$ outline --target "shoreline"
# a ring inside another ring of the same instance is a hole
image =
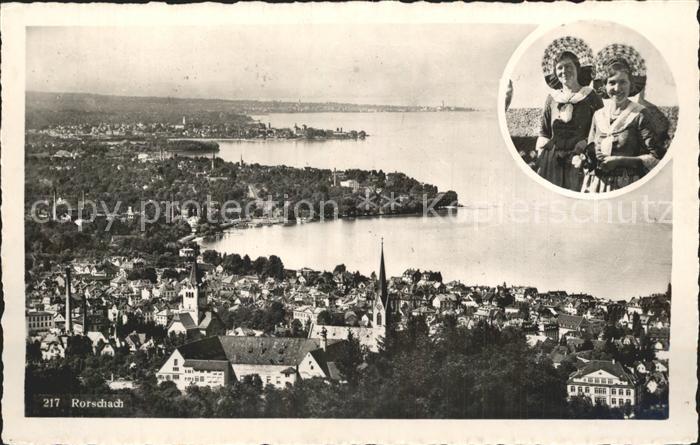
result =
[[[340,137],[336,138],[332,137],[316,137],[312,138],[298,137],[282,138],[284,137],[248,138],[229,138],[223,137],[219,138],[211,137],[198,137],[176,138],[168,138],[167,141],[191,141],[232,142],[254,142],[265,143],[269,141],[291,141],[314,142],[337,141],[361,141],[371,136],[367,134],[362,138]]]
[[[322,220],[319,218],[309,219],[300,218],[295,221],[289,220],[283,222],[279,220],[273,222],[269,219],[264,221],[254,219],[234,221],[221,224],[214,234],[206,235],[192,234],[178,240],[178,243],[186,243],[192,241],[199,244],[207,237],[218,237],[226,233],[234,233],[229,229],[240,230],[246,230],[274,226],[281,226],[290,227],[304,224],[315,223],[343,221],[366,220],[378,218],[419,217],[452,216],[451,212],[465,207],[461,204],[456,206],[446,206],[434,209],[434,212],[438,215],[424,214],[424,212],[391,213],[372,215],[344,216],[340,215],[334,218],[327,218]],[[234,227],[239,224],[246,225],[241,227]]]

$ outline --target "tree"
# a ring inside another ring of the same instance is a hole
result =
[[[85,336],[76,335],[68,337],[66,352],[66,356],[73,356],[84,357],[91,356],[93,351],[92,348],[92,344],[89,338]]]
[[[359,341],[348,329],[347,341],[343,343],[343,349],[337,362],[338,368],[348,383],[353,386],[357,385],[358,375],[358,366],[362,363],[363,357]]]
[[[530,309],[529,304],[525,303],[524,303],[520,305],[519,309],[518,314],[521,318],[525,320],[529,320],[530,316]]]
[[[644,331],[639,314],[636,311],[633,315],[633,319],[632,328],[633,334],[636,338],[640,338],[644,333]]]
[[[332,321],[332,319],[331,315],[327,310],[323,310],[318,314],[317,319],[317,323],[320,325],[330,325]]]
[[[513,296],[508,292],[504,292],[502,295],[498,295],[496,302],[497,306],[501,308],[504,308],[513,304],[514,300]]]
[[[171,351],[187,342],[187,338],[185,334],[181,333],[170,332],[170,333],[165,339],[165,346],[167,351]]]
[[[81,374],[82,383],[83,391],[88,393],[92,393],[96,394],[101,393],[105,393],[110,392],[103,375],[100,370],[91,368],[92,367],[86,367]]]
[[[208,249],[210,250],[205,250],[202,255],[202,257],[205,263],[213,264],[214,266],[218,266],[222,261],[221,254],[218,252],[214,250]]]
[[[173,269],[169,268],[168,269],[164,269],[161,275],[162,280],[173,279],[179,279],[179,275],[177,271]]]
[[[443,193],[438,202],[436,206],[437,207],[450,206],[454,206],[458,204],[458,194],[454,191],[450,190],[444,193]]]
[[[174,381],[166,380],[159,384],[158,388],[163,396],[167,398],[173,398],[177,396],[182,395],[181,394]]]
[[[240,255],[236,254],[226,255],[226,256],[223,260],[222,264],[224,268],[225,272],[233,274],[240,274],[248,272],[244,270],[244,264],[243,260]]]
[[[291,323],[291,336],[294,337],[306,337],[301,321],[297,319],[293,319]]]
[[[261,391],[263,386],[263,382],[258,374],[250,374],[245,376],[241,379],[241,383],[245,385],[249,385],[249,386],[257,391]]]
[[[604,339],[609,342],[618,339],[622,337],[623,333],[621,329],[614,324],[609,324],[605,326],[603,334]]]
[[[37,340],[33,342],[26,342],[26,362],[40,362],[42,358],[41,350],[40,348],[40,344]]]
[[[152,267],[148,267],[143,269],[132,269],[127,276],[127,280],[147,280],[153,283],[157,283],[157,275],[155,269]]]
[[[275,327],[280,324],[285,320],[286,315],[286,311],[283,304],[275,300],[270,306],[265,313],[264,318],[264,322],[263,328],[265,332],[270,332],[274,331]]]
[[[250,273],[250,272],[252,268],[252,263],[250,257],[246,254],[242,259],[242,265],[243,273]]]
[[[593,350],[594,348],[592,341],[588,338],[587,337],[578,349],[580,351],[586,351]]]
[[[262,272],[262,276],[265,278],[271,277],[277,280],[284,280],[284,266],[280,258],[275,255],[271,255],[266,263],[263,268]]]
[[[152,283],[156,283],[157,281],[157,275],[155,269],[152,267],[148,267],[143,270],[143,279],[150,281]]]
[[[340,264],[336,266],[333,271],[333,275],[341,274],[346,272],[346,267],[344,264]]]

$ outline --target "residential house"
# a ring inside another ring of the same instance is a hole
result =
[[[550,339],[556,342],[558,342],[560,338],[560,332],[558,324],[553,322],[544,321],[538,325],[538,330],[541,334]]]
[[[433,307],[443,312],[445,311],[457,309],[458,303],[458,297],[454,294],[438,294],[433,298],[432,303]]]
[[[557,321],[559,328],[559,336],[561,337],[570,332],[572,332],[575,334],[582,334],[585,332],[588,325],[588,321],[584,317],[565,314],[559,314],[557,317]]]
[[[178,296],[179,292],[179,283],[175,282],[174,283],[168,282],[164,282],[154,290],[153,295],[167,301],[174,300]]]
[[[189,312],[178,312],[173,315],[166,329],[168,335],[173,334],[182,334],[189,338],[196,338],[198,335],[198,324],[194,322]]]
[[[589,398],[593,404],[600,403],[612,407],[619,407],[627,405],[635,406],[640,399],[640,395],[635,377],[623,368],[622,364],[612,361],[592,360],[580,369],[572,373],[567,381],[568,397],[583,396]]]
[[[366,347],[373,352],[378,352],[381,341],[386,334],[386,326],[336,326],[313,324],[309,332],[308,338],[313,339],[320,340],[325,333],[329,341],[346,340],[351,332],[353,337],[359,341],[361,347]]]
[[[154,318],[155,324],[162,326],[168,326],[173,317],[174,313],[171,309],[166,307],[155,314]]]
[[[653,372],[648,375],[644,383],[644,387],[647,392],[654,394],[658,394],[662,392],[668,388],[668,380],[667,376],[663,373],[659,372]]]
[[[105,355],[114,356],[116,352],[116,347],[114,343],[101,332],[97,331],[88,331],[86,335],[92,342],[93,353],[97,355]]]
[[[353,193],[357,193],[358,192],[360,187],[360,183],[356,180],[352,179],[350,179],[346,180],[340,181],[340,186],[352,189]]]
[[[313,323],[317,323],[317,319],[319,314],[325,310],[319,307],[314,307],[306,305],[301,306],[293,308],[293,320],[299,320],[302,324],[302,326],[305,326],[307,322]]]
[[[480,306],[474,314],[474,318],[478,321],[483,321],[488,323],[501,322],[504,318],[502,311],[498,307],[494,306]]]
[[[41,340],[40,347],[42,358],[42,360],[51,360],[57,358],[64,358],[66,352],[68,340],[68,336],[61,336],[54,334],[48,334]]]
[[[640,344],[638,339],[634,336],[628,334],[616,340],[616,343],[618,346],[639,348]]]
[[[33,311],[27,313],[25,317],[27,330],[28,334],[30,335],[41,332],[47,332],[55,327],[54,318],[55,314],[53,313],[42,311]]]
[[[172,333],[176,334],[182,334],[191,339],[216,335],[223,334],[225,330],[225,326],[216,312],[210,311],[206,311],[202,314],[202,318],[199,323],[195,323],[190,313],[186,312],[174,313],[167,328],[168,336]]]
[[[421,272],[415,269],[408,269],[403,273],[401,278],[404,283],[409,284],[414,284],[416,283],[420,280],[421,276]]]
[[[263,336],[264,332],[260,330],[248,329],[250,328],[237,327],[237,328],[227,331],[225,335],[233,336],[246,337],[258,337]]]
[[[65,328],[65,319],[63,315],[59,312],[55,312],[53,316],[53,320],[54,326],[57,329],[63,331]]]
[[[99,344],[97,348],[96,347],[95,353],[99,355],[106,355],[111,356],[113,357],[116,353],[117,348],[114,342],[110,341],[111,342]]]
[[[632,314],[636,313],[637,314],[642,315],[644,312],[640,304],[640,302],[638,298],[632,298],[628,303],[626,308],[627,312],[630,316],[630,320],[632,315]]]
[[[341,352],[342,342],[320,341],[310,339],[278,337],[250,337],[214,336],[180,346],[171,355],[157,373],[157,380],[162,381],[173,381],[179,389],[183,390],[190,385],[215,387],[225,385],[235,380],[240,380],[247,376],[257,375],[265,385],[269,384],[281,389],[288,384],[294,384],[297,380],[317,377],[338,380],[342,379],[335,362]]]
[[[555,346],[549,355],[553,363],[555,369],[559,367],[565,358],[569,355],[569,349],[565,346]]]

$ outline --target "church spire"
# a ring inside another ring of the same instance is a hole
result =
[[[378,280],[377,293],[373,307],[373,327],[385,329],[388,321],[388,296],[384,258],[383,247],[383,237],[382,239],[381,246],[380,267]]]
[[[379,286],[380,296],[381,300],[385,307],[387,307],[388,297],[387,285],[386,278],[385,265],[383,249],[383,237],[381,240],[381,254],[380,261],[379,282]]]
[[[198,268],[197,263],[197,261],[196,256],[193,261],[190,273],[189,280],[192,285],[193,286],[198,287],[201,282],[199,278]]]

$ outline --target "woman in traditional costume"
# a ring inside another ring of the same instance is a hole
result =
[[[603,107],[594,114],[588,142],[592,145],[588,157],[593,162],[587,169],[581,191],[585,193],[602,193],[619,189],[637,180],[654,167],[662,157],[665,151],[654,129],[652,118],[644,106],[630,100],[630,97],[638,94],[644,89],[646,82],[646,65],[640,54],[631,45],[613,44],[605,47],[596,55],[596,69],[601,87],[601,93],[605,98]]]
[[[546,83],[552,89],[545,102],[540,128],[539,136],[536,143],[537,158],[536,169],[538,174],[557,186],[576,191],[580,191],[583,177],[581,169],[575,168],[572,164],[573,157],[584,149],[589,135],[592,118],[595,111],[602,107],[602,100],[589,85],[594,75],[593,54],[589,46],[582,39],[566,36],[555,40],[546,48],[542,62],[542,67]]]
[[[545,81],[552,90],[545,101],[539,135],[535,147],[537,154],[536,170],[538,174],[556,186],[577,191],[581,190],[582,172],[571,164],[573,156],[586,145],[594,112],[604,105],[602,101],[589,85],[593,77],[593,52],[587,44],[579,38],[567,36],[555,40],[547,48],[542,59],[542,69]]]

